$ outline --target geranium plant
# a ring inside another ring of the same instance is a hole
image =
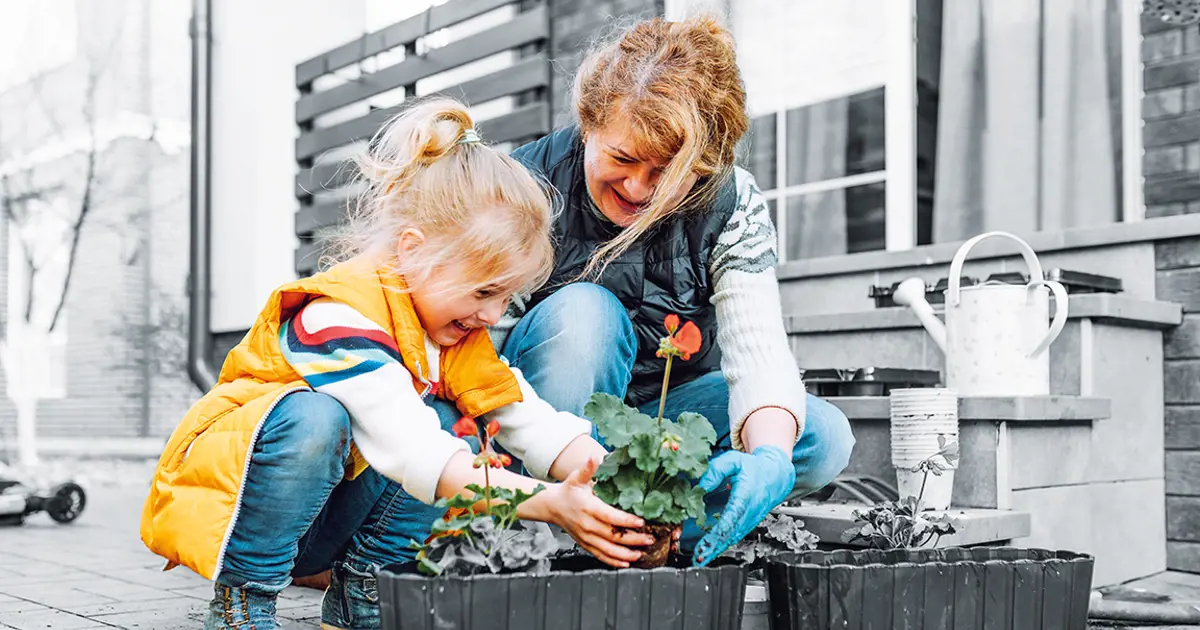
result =
[[[602,501],[643,518],[647,522],[642,530],[655,536],[656,541],[635,565],[641,568],[657,567],[666,563],[675,528],[690,517],[704,524],[704,491],[694,484],[705,472],[717,436],[711,424],[700,414],[684,412],[674,421],[663,418],[673,358],[687,360],[701,348],[702,336],[695,324],[689,321],[681,326],[679,316],[668,315],[664,322],[668,334],[660,342],[658,356],[667,359],[658,416],[654,419],[608,394],[595,394],[583,411],[595,424],[611,452],[600,465],[595,476],[594,492]]]
[[[815,549],[820,538],[806,529],[802,521],[786,514],[770,514],[743,539],[731,547],[725,554],[745,564],[755,565],[765,558],[787,552],[799,552]]]
[[[491,486],[489,469],[506,467],[511,464],[511,456],[494,452],[490,441],[499,431],[499,425],[494,419],[481,428],[475,418],[463,417],[452,428],[459,438],[477,437],[481,446],[473,465],[484,470],[485,486],[474,484],[465,487],[470,496],[460,493],[447,499],[440,499],[434,506],[447,510],[445,516],[434,523],[429,538],[422,544],[414,542],[411,547],[418,550],[417,561],[421,572],[429,574],[465,575],[522,571],[537,573],[548,571],[550,557],[559,547],[546,524],[519,520],[516,513],[519,505],[543,490],[544,486],[538,485],[532,493]]]
[[[906,496],[897,501],[882,502],[864,511],[856,509],[852,514],[856,524],[841,535],[844,542],[866,541],[871,547],[879,549],[896,549],[922,547],[932,539],[935,548],[942,536],[955,534],[954,521],[946,514],[926,514],[922,503],[925,486],[930,474],[938,476],[953,466],[959,455],[958,441],[947,441],[945,436],[938,435],[939,450],[912,468],[913,472],[924,472],[921,488],[917,496]]]

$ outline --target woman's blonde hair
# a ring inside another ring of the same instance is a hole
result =
[[[711,200],[733,171],[736,146],[750,125],[745,108],[745,90],[736,61],[734,39],[714,15],[700,15],[674,23],[658,17],[635,24],[610,41],[599,44],[583,60],[573,85],[573,101],[582,132],[604,130],[609,124],[626,125],[638,144],[640,157],[666,161],[666,165],[648,205],[626,229],[592,254],[582,276],[598,273],[659,222],[690,207],[702,207]],[[679,203],[672,203],[693,172],[700,178]]]
[[[546,282],[553,267],[554,255],[551,232],[553,218],[548,189],[523,166],[505,154],[481,143],[466,107],[453,99],[437,97],[419,101],[387,121],[372,139],[367,152],[357,159],[357,176],[365,185],[340,241],[336,260],[366,256],[385,268],[402,276],[409,288],[429,282],[434,273],[450,264],[462,265],[463,282],[504,287],[521,292],[532,291]],[[406,229],[417,229],[424,237],[415,255],[401,255],[398,242]]]

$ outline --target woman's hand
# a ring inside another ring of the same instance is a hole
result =
[[[547,508],[551,513],[550,521],[560,526],[584,549],[605,563],[615,567],[625,568],[642,556],[642,552],[631,548],[654,543],[654,537],[648,534],[630,531],[619,532],[616,528],[639,528],[645,523],[641,518],[608,505],[596,497],[592,489],[592,478],[599,463],[594,459],[590,459],[583,467],[571,472],[563,482],[547,489],[544,493],[549,493]]]

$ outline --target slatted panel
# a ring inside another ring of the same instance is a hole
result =
[[[547,11],[544,6],[517,16],[513,20],[433,50],[422,56],[414,56],[391,66],[331,89],[302,96],[296,106],[297,123],[303,124],[322,114],[363,100],[394,89],[415,84],[419,80],[489,56],[543,40],[548,36]]]
[[[437,91],[472,105],[507,97],[518,97],[519,106],[510,112],[476,123],[482,136],[488,143],[525,142],[550,132],[552,106],[549,102],[550,64],[544,53],[549,33],[548,11],[544,3],[529,7],[529,0],[452,0],[447,3],[346,44],[297,65],[295,81],[301,94],[296,106],[296,118],[300,133],[295,143],[296,159],[301,168],[294,181],[295,194],[300,203],[294,229],[301,242],[295,253],[295,268],[302,276],[316,271],[321,257],[322,238],[345,219],[354,171],[351,162],[319,159],[324,153],[370,139],[384,122],[402,110],[404,105],[372,110],[362,116],[323,127],[316,126],[321,115],[353,105],[362,105],[366,100],[386,92],[415,94],[418,81],[506,51],[518,52],[520,60],[511,66]],[[524,6],[528,8],[500,24],[419,55],[414,53],[416,41],[428,34],[505,6]],[[399,47],[406,51],[404,60],[323,91],[312,90],[321,77]]]
[[[298,65],[296,71],[296,84],[300,86],[310,83],[319,76],[330,73],[386,51],[412,43],[427,33],[451,26],[495,9],[513,4],[514,0],[456,0],[439,6],[432,7],[429,11],[407,19],[317,56]]]

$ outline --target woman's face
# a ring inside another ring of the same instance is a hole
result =
[[[645,158],[632,134],[618,123],[613,123],[600,130],[589,132],[585,135],[585,178],[590,196],[602,214],[616,225],[623,227],[630,225],[649,203],[667,163]],[[670,201],[668,208],[682,200],[698,179],[695,174],[691,174]]]

